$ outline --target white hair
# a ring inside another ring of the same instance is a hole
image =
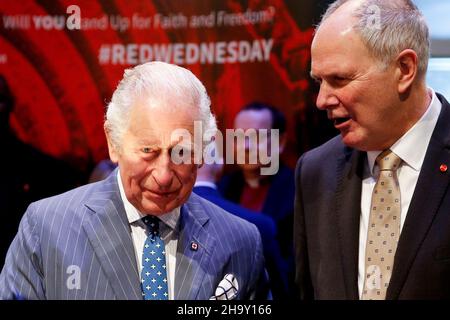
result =
[[[429,30],[425,20],[422,14],[414,3],[410,0],[364,0],[352,15],[357,19],[355,29],[361,37],[364,43],[374,57],[380,61],[387,67],[399,53],[406,49],[412,49],[418,55],[418,75],[424,77],[426,73],[428,64],[430,48]],[[330,5],[321,20],[318,27],[340,7],[351,0],[337,0]],[[379,13],[378,17],[373,15]]]
[[[130,69],[125,70],[123,78],[118,85],[112,96],[111,102],[108,105],[105,120],[105,126],[113,145],[117,150],[121,150],[121,142],[124,134],[128,128],[131,109],[137,99],[143,97],[149,101],[149,105],[153,107],[152,101],[157,102],[164,102],[167,107],[179,107],[188,108],[197,107],[198,109],[189,111],[195,114],[197,111],[199,119],[202,122],[203,136],[206,140],[217,131],[216,120],[210,109],[210,99],[203,84],[192,72],[182,67],[167,63],[154,61],[142,64]],[[171,102],[177,102],[176,105]]]

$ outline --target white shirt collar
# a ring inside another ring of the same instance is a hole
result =
[[[416,171],[420,171],[422,165],[424,160],[428,145],[438,119],[442,106],[433,89],[428,88],[428,90],[431,95],[432,99],[426,111],[415,125],[398,140],[392,145],[390,149],[403,160],[405,164],[409,166]],[[374,171],[375,161],[377,157],[382,151],[368,151],[367,154],[369,168],[372,175],[375,176]]]
[[[120,174],[120,170],[117,170],[117,176],[118,184],[121,198],[123,202],[127,217],[130,224],[134,223],[142,219],[146,215],[140,212],[129,202],[125,194]],[[171,211],[161,215],[157,217],[173,230],[175,230],[180,214],[180,206]]]
[[[194,185],[194,187],[209,187],[217,190],[217,185],[215,183],[207,181],[196,181]]]

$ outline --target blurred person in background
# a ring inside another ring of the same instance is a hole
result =
[[[273,298],[279,300],[287,298],[288,294],[287,287],[287,266],[281,255],[279,244],[277,240],[277,230],[276,225],[272,218],[257,212],[252,211],[225,199],[218,190],[217,183],[221,177],[223,169],[223,157],[219,156],[220,161],[216,161],[213,163],[205,163],[198,169],[197,176],[193,191],[200,196],[210,201],[225,210],[256,225],[261,235],[264,251],[264,255],[270,283]],[[212,152],[221,154],[221,151],[217,149],[217,144],[213,141],[214,149]]]
[[[250,210],[261,213],[270,217],[274,220],[277,226],[280,251],[287,266],[289,283],[293,284],[293,242],[292,231],[294,204],[294,172],[280,161],[278,170],[272,175],[263,175],[260,169],[266,166],[258,160],[255,164],[249,162],[252,145],[247,139],[243,146],[236,145],[235,152],[244,151],[246,160],[244,164],[237,164],[239,170],[223,176],[219,184],[219,189],[225,198]],[[234,122],[234,129],[242,129],[245,133],[248,129],[265,130],[275,129],[279,130],[279,147],[275,156],[279,157],[283,151],[287,140],[286,129],[286,120],[284,114],[276,108],[267,104],[256,102],[245,106],[241,110],[236,116]],[[269,138],[266,145],[257,142],[256,152],[268,152],[271,148]]]

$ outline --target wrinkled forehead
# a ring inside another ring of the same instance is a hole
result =
[[[324,49],[331,48],[337,45],[347,46],[351,46],[356,40],[360,40],[360,37],[353,25],[346,22],[342,24],[337,22],[335,23],[325,24],[320,27],[316,32],[312,42],[311,49],[312,54],[316,53],[318,49]]]
[[[357,23],[357,19],[354,15],[356,11],[360,6],[363,1],[349,1],[340,6],[340,7],[324,20],[321,22],[320,26],[316,29],[315,34],[313,41],[313,46],[314,43],[323,39],[324,38],[330,38],[335,40],[333,41],[343,41],[346,36],[356,32],[354,27]]]
[[[128,129],[131,136],[137,141],[148,144],[157,145],[160,147],[168,147],[172,145],[183,137],[186,139],[193,136],[196,127],[200,126],[201,122],[197,116],[198,112],[195,107],[178,101],[177,105],[169,104],[165,102],[157,103],[154,100],[152,104],[138,102],[132,107]]]
[[[367,56],[371,55],[363,42],[361,37],[354,27],[355,23],[355,19],[346,19],[344,14],[339,14],[337,11],[322,23],[316,32],[311,47],[311,68],[314,74],[323,69],[330,71],[330,68],[334,69],[344,67],[347,65],[353,65],[358,62],[358,59],[355,60],[355,55]]]
[[[198,114],[199,110],[199,105],[198,96],[189,94],[187,91],[172,91],[168,92],[166,91],[156,92],[158,93],[153,92],[151,93],[143,91],[142,93],[133,98],[133,107],[138,106],[144,106],[148,107],[157,111],[163,111],[169,113],[177,113],[185,111],[190,112],[188,113]]]

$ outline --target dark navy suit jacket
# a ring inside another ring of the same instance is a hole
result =
[[[268,177],[270,180],[270,186],[263,207],[262,212],[266,215],[271,217],[275,221],[279,233],[278,239],[282,256],[287,260],[293,259],[292,242],[293,237],[292,232],[294,205],[295,190],[294,171],[280,163],[280,168],[275,175]],[[223,177],[218,185],[221,193],[227,199],[239,205],[240,199],[245,183],[243,175],[241,171],[237,171]]]
[[[260,213],[251,211],[225,199],[223,197],[218,190],[211,187],[203,186],[196,186],[193,190],[194,193],[210,201],[225,210],[256,225],[261,235],[266,263],[266,267],[269,274],[271,288],[274,299],[281,299],[286,297],[287,293],[287,266],[282,257],[280,252],[279,245],[276,239],[277,229],[273,219]]]
[[[366,159],[366,152],[362,152],[346,147],[339,135],[320,147],[306,153],[298,162],[296,174],[297,185],[295,215],[296,279],[301,299],[358,299],[358,261],[361,193],[364,163]],[[395,256],[393,271],[385,299],[450,299],[450,170],[440,170],[442,164],[450,165],[450,104],[439,94],[442,105],[441,112],[427,149],[425,157],[399,240]]]
[[[294,173],[295,172],[281,163],[278,171],[275,175],[267,177],[270,179],[270,185],[263,207],[262,212],[273,219],[276,224],[278,232],[277,239],[280,247],[280,251],[287,267],[287,271],[289,296],[292,296],[294,292],[294,264],[293,241],[293,216],[294,208],[295,186]],[[245,185],[245,181],[241,171],[237,171],[223,177],[219,184],[219,191],[223,194],[225,198],[239,204],[243,189]]]

